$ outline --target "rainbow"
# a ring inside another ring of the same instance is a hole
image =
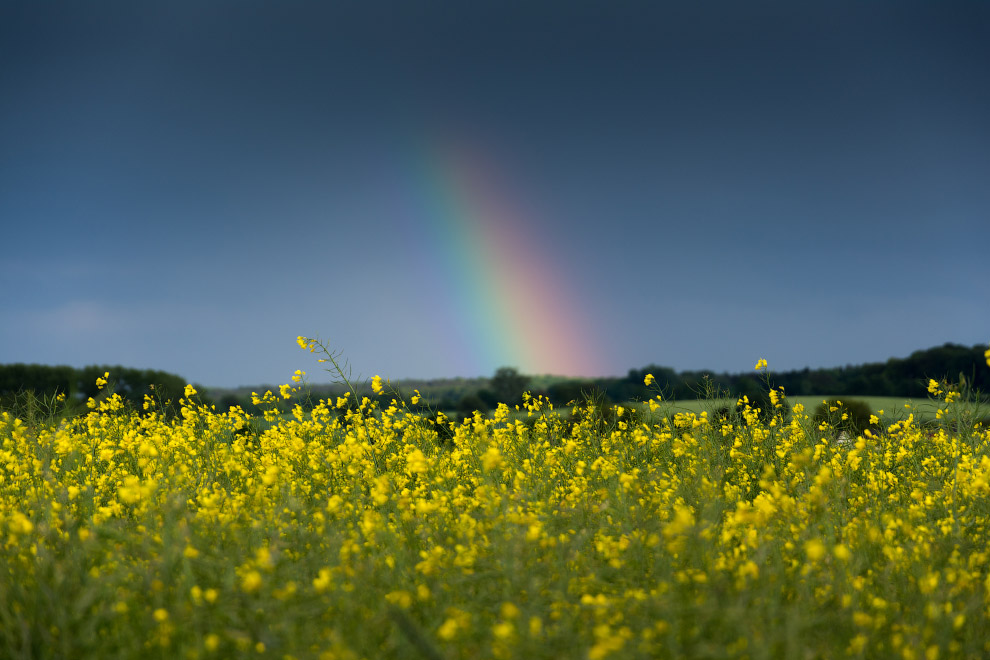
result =
[[[516,194],[498,178],[496,169],[482,151],[459,140],[431,140],[426,148],[417,149],[415,175],[422,234],[435,264],[439,265],[443,291],[437,303],[447,305],[456,339],[446,349],[461,352],[456,361],[479,375],[490,375],[499,366],[514,366],[524,373],[590,377],[610,374],[601,352],[602,344],[593,340],[592,328],[578,292],[567,288],[566,268],[541,236],[536,214],[525,212]]]

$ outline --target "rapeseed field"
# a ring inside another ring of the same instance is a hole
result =
[[[7,658],[677,658],[980,658],[990,653],[990,433],[969,416],[970,397],[958,386],[932,380],[929,389],[940,410],[937,425],[923,427],[910,416],[876,412],[872,429],[840,442],[841,405],[834,406],[834,422],[813,422],[799,404],[786,415],[785,394],[767,381],[775,411],[757,411],[743,400],[740,414],[717,418],[706,413],[671,413],[660,395],[635,411],[619,408],[606,419],[592,409],[560,412],[540,397],[529,397],[519,412],[502,404],[494,413],[463,420],[426,419],[397,394],[388,404],[388,383],[374,378],[375,400],[352,393],[307,409],[295,403],[304,373],[291,384],[256,397],[271,410],[257,419],[236,407],[223,412],[203,404],[191,385],[171,415],[150,396],[142,410],[131,409],[114,393],[91,401],[88,414],[49,424],[0,413],[0,657]],[[337,365],[324,343],[300,337],[299,344]]]

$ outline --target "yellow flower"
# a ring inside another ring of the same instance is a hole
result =
[[[241,581],[242,590],[248,593],[256,592],[262,586],[262,575],[256,570],[251,570],[244,574]]]
[[[654,374],[647,374],[644,379],[644,385],[648,386],[652,384],[653,383],[655,379],[653,375]]]
[[[98,377],[95,382],[98,388],[102,389],[107,384],[109,376],[109,372],[105,372],[103,377]]]
[[[987,365],[990,366],[990,348],[989,348],[985,351],[984,355],[986,359]]]
[[[502,618],[508,620],[517,618],[520,614],[520,611],[517,606],[510,602],[504,602],[501,607],[501,614]]]
[[[382,381],[381,376],[377,375],[372,378],[372,388],[375,394],[381,395],[385,391],[382,385]]]
[[[447,618],[437,631],[437,634],[439,638],[445,641],[450,641],[456,637],[459,627],[457,620],[454,618]]]
[[[833,549],[833,553],[836,558],[842,561],[846,562],[850,560],[852,555],[848,547],[842,544],[836,544]]]
[[[421,396],[419,390],[414,390],[414,394],[411,398],[410,400],[412,405],[414,405],[418,404],[421,398]]]
[[[187,399],[197,394],[197,392],[193,386],[187,383],[184,390],[184,394]]]
[[[264,485],[269,486],[273,485],[277,481],[280,471],[277,465],[268,466],[265,471],[261,476],[261,480]]]
[[[501,453],[497,447],[491,445],[482,456],[482,467],[487,471],[494,469],[502,465],[503,461]]]
[[[506,641],[504,640],[509,640],[515,635],[515,628],[512,623],[503,621],[498,623],[493,626],[493,634],[496,639]]]
[[[768,364],[766,359],[761,358],[756,364],[754,368],[755,370],[759,371],[759,370],[767,368]]]
[[[407,473],[411,475],[425,473],[429,468],[429,463],[427,458],[419,448],[415,447],[411,447],[407,454]]]
[[[826,555],[826,548],[823,542],[819,539],[809,539],[804,545],[806,555],[809,560],[813,562],[819,561]]]
[[[327,568],[323,568],[319,570],[318,577],[313,580],[314,589],[319,593],[323,593],[329,589],[332,583],[331,569]]]
[[[162,608],[159,608],[154,611],[153,616],[155,620],[161,623],[167,621],[169,617],[168,611]]]
[[[9,519],[8,524],[12,532],[26,535],[31,533],[34,529],[33,523],[22,513],[15,511]]]

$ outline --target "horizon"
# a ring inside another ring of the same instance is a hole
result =
[[[582,376],[567,376],[555,374],[518,372],[525,377],[536,379],[587,380],[621,380],[627,377],[631,371],[639,371],[652,367],[673,369],[677,375],[702,373],[717,376],[739,376],[751,373],[754,369],[735,371],[698,368],[676,369],[668,365],[651,363],[628,368],[624,373],[594,377]],[[873,359],[855,363],[846,362],[840,364],[813,366],[807,365],[800,367],[784,369],[775,368],[769,363],[765,368],[767,374],[783,374],[805,371],[856,368],[873,364],[884,364],[891,360],[902,360],[910,358],[913,354],[950,346],[968,349],[976,348],[983,349],[987,342],[970,345],[950,341],[942,344],[913,350],[905,355],[893,355],[883,359]],[[220,390],[244,390],[262,387],[277,387],[284,383],[292,384],[291,375],[283,380],[242,384],[234,386],[220,386],[187,379],[180,373],[175,373],[162,369],[139,367],[121,364],[55,365],[40,364],[40,366],[60,367],[65,366],[80,369],[94,367],[106,368],[113,367],[160,371],[182,378],[189,384],[211,391]],[[375,375],[381,375],[384,380],[397,384],[416,382],[490,380],[494,374],[471,376],[454,376],[390,378],[382,374],[370,374],[350,377],[356,387],[370,386],[370,382]],[[341,380],[316,381],[310,377],[314,375],[303,368],[306,373],[308,385],[319,387],[345,386]],[[1,367],[19,363],[0,363]]]

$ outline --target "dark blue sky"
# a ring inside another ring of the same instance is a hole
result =
[[[638,2],[526,2],[194,2],[4,3],[0,9],[0,311],[0,362],[107,363],[168,370],[209,386],[284,382],[300,367],[319,380],[317,364],[294,345],[296,335],[319,335],[345,354],[358,374],[395,377],[486,376],[505,363],[527,370],[617,375],[652,362],[681,369],[747,370],[763,356],[778,370],[880,360],[950,341],[972,345],[990,339],[990,5],[982,2]],[[450,155],[466,153],[471,177]],[[528,276],[509,286],[508,270]]]

